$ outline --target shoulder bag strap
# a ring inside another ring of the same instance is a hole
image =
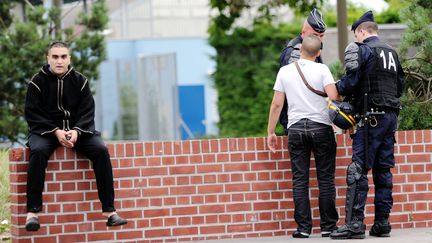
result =
[[[308,82],[306,80],[299,66],[297,61],[296,60],[295,65],[301,77],[303,82],[307,87],[310,90],[314,93],[318,95],[323,97],[327,97],[327,94],[324,92],[317,90],[316,90],[310,86]]]

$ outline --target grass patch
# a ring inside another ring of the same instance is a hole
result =
[[[9,171],[9,163],[8,150],[0,150],[0,233],[7,231],[9,231],[10,227],[11,217],[10,204]],[[1,223],[6,221],[7,219],[7,223]]]

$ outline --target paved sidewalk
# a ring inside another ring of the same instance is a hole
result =
[[[327,238],[323,238],[318,234],[311,235],[311,237],[306,239],[300,239],[292,238],[292,236],[270,237],[240,239],[209,240],[207,241],[192,241],[198,243],[292,243],[324,243],[328,242],[339,243],[362,243],[360,242],[369,243],[432,243],[432,228],[412,228],[408,229],[394,229],[391,233],[391,237],[385,238],[381,238],[373,237],[369,236],[367,230],[367,237],[363,240],[334,240]]]

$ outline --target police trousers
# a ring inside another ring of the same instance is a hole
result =
[[[372,168],[373,179],[375,190],[375,196],[374,200],[375,208],[375,218],[388,218],[393,205],[392,190],[392,174],[390,170],[395,164],[394,154],[395,132],[397,128],[397,116],[395,112],[387,112],[386,114],[375,116],[377,123],[375,127],[368,125],[368,134],[366,135],[364,126],[358,128],[353,138],[353,146],[352,144],[353,153],[352,160],[363,168],[363,172],[357,183],[356,195],[354,201],[353,212],[353,216],[360,220],[364,220],[364,213],[368,190],[368,182],[367,173]],[[368,142],[368,158],[366,162],[365,158],[365,136],[367,136]]]
[[[42,136],[35,134],[31,134],[28,139],[28,144],[30,148],[30,154],[27,178],[27,212],[38,212],[42,211],[42,194],[44,186],[46,170],[48,163],[48,159],[53,152],[60,144],[55,136]],[[114,204],[114,197],[113,178],[112,167],[108,150],[99,135],[95,135],[88,137],[80,137],[74,145],[74,149],[91,160],[93,169],[95,174],[98,193],[98,196],[102,204],[102,212],[111,212],[115,211]]]
[[[331,126],[315,122],[308,119],[302,119],[288,128],[288,144],[292,168],[293,184],[293,193],[295,208],[295,220],[298,226],[298,230],[302,232],[311,233],[312,223],[311,210],[309,196],[309,176],[311,152],[313,152],[315,160],[319,191],[319,197],[320,225],[321,231],[331,231],[336,228],[336,224],[339,218],[335,205],[335,167],[336,143],[333,129]]]

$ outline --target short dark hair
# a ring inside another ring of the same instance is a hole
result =
[[[356,28],[361,29],[362,29],[369,33],[370,34],[379,32],[378,31],[378,26],[375,22],[367,21],[362,23]]]
[[[321,48],[321,42],[320,38],[314,35],[309,35],[305,37],[304,36],[302,44],[301,49],[306,52],[306,55],[312,57],[316,55],[317,55]]]
[[[65,42],[61,41],[54,41],[50,43],[48,47],[48,51],[46,52],[49,52],[52,48],[57,47],[63,47],[69,49],[69,45]]]

